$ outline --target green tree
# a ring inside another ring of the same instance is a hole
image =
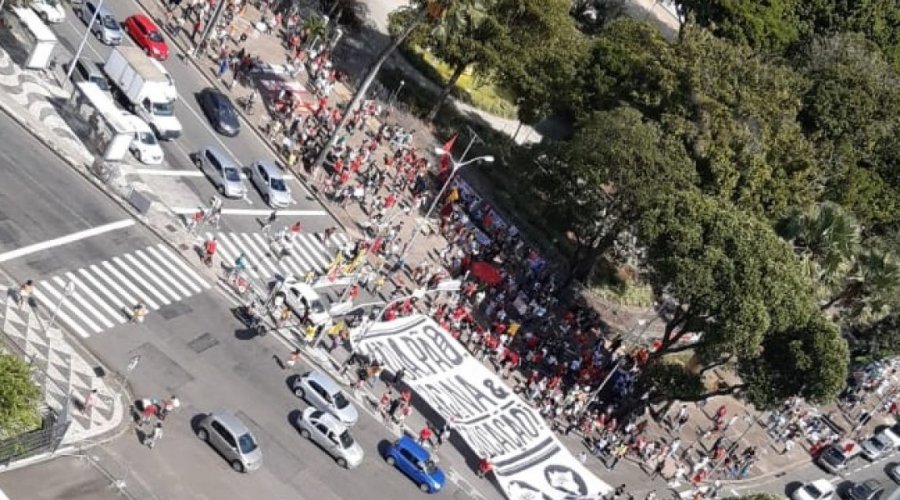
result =
[[[431,122],[463,73],[468,69],[488,77],[502,60],[496,46],[508,29],[520,29],[520,26],[504,26],[498,23],[492,15],[493,0],[460,0],[451,4],[442,17],[420,24],[409,38],[408,44],[427,49],[439,59],[454,69],[425,119]],[[421,7],[425,0],[418,0],[415,6],[403,8],[391,14],[391,31],[401,31],[413,17],[416,9]]]
[[[762,51],[778,54],[782,53],[797,40],[800,34],[800,28],[795,13],[797,5],[802,0],[770,0],[766,1],[752,0],[676,0],[683,13],[694,17],[699,24],[710,29],[717,35]]]
[[[787,330],[793,324],[804,324],[815,310],[812,288],[792,250],[767,224],[742,211],[693,191],[661,194],[652,206],[646,210],[639,225],[641,242],[647,247],[647,278],[659,297],[668,297],[675,308],[665,327],[660,348],[652,355],[657,358],[670,353],[693,350],[704,365],[721,363],[723,359],[755,358],[767,333]],[[688,334],[694,334],[694,340],[688,340]]]
[[[659,188],[690,189],[694,182],[693,170],[688,156],[681,143],[664,134],[654,122],[645,120],[637,110],[625,106],[597,113],[584,122],[574,137],[566,143],[548,143],[526,153],[534,157],[530,180],[548,208],[546,217],[563,230],[575,244],[575,251],[570,260],[570,267],[578,279],[587,279],[597,257],[609,250],[616,238],[628,231]]]
[[[849,272],[842,289],[827,303],[825,307],[837,306],[843,308],[849,321],[863,324],[876,322],[895,312],[900,304],[900,261],[894,253],[883,248],[877,243],[871,242],[856,258],[853,269]]]
[[[587,39],[578,29],[569,12],[570,3],[566,0],[495,0],[494,17],[500,25],[508,27],[502,40],[497,46],[503,58],[495,69],[495,75],[504,88],[508,89],[518,98],[520,119],[526,123],[535,123],[555,110],[564,108],[574,100],[572,96],[578,92],[579,72],[587,58],[588,46]]]
[[[808,400],[824,403],[830,402],[844,389],[848,373],[849,352],[846,340],[842,338],[837,326],[820,314],[813,314],[806,323],[791,325],[785,330],[772,333],[762,342],[761,356],[744,359],[739,365],[739,372],[745,387],[745,395],[757,408],[764,409],[774,408],[790,397],[798,395]]]
[[[0,437],[6,437],[36,428],[40,425],[41,419],[37,409],[41,399],[41,391],[31,378],[30,366],[14,355],[6,354],[0,354]]]

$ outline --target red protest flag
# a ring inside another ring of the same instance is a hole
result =
[[[454,134],[442,147],[444,153],[441,158],[440,163],[439,176],[444,177],[448,173],[451,166],[451,152],[454,145],[457,139],[458,134]]]

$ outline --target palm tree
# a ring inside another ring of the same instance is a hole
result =
[[[847,275],[853,265],[860,243],[861,229],[854,217],[838,204],[826,202],[805,211],[797,211],[781,224],[779,231],[782,237],[791,243],[802,260],[808,276],[821,286],[823,294],[831,296],[835,288],[842,286]]]
[[[868,247],[857,255],[855,263],[845,282],[843,289],[826,304],[826,308],[836,304],[843,305],[851,322],[857,324],[871,324],[895,312],[900,302],[900,261],[895,254],[883,249],[877,243]]]

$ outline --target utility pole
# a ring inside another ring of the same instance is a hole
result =
[[[354,109],[359,106],[383,65],[393,53],[409,36],[429,15],[433,17],[439,16],[444,4],[447,0],[433,0],[420,8],[415,17],[399,36],[392,41],[380,54],[378,58],[368,71],[366,76],[356,91],[351,101],[344,110],[340,120],[333,132],[320,150],[318,155],[309,170],[314,174],[321,168],[329,152],[334,146],[346,125]]]
[[[191,57],[196,57],[197,54],[200,47],[205,45],[217,23],[226,2],[223,0],[219,0],[211,17],[204,29],[201,36],[200,42],[196,44],[191,52]]]
[[[91,35],[91,31],[103,6],[104,0],[100,0],[94,12],[91,17],[81,41],[72,60],[69,64],[69,67],[66,73],[66,77],[64,81],[64,85],[67,85],[70,80],[76,66],[75,62],[79,60],[83,51],[85,45],[89,36]],[[2,9],[2,0],[0,0],[0,9]]]

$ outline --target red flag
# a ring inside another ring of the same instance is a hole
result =
[[[442,147],[445,154],[441,156],[440,165],[439,176],[442,177],[447,174],[450,168],[451,164],[451,151],[454,145],[457,138],[458,134],[454,134]]]

